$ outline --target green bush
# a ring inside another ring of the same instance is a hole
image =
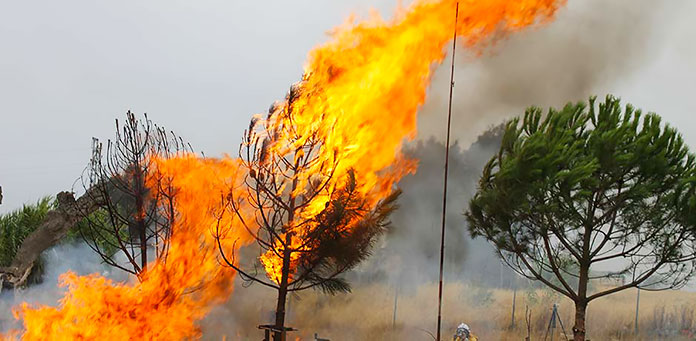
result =
[[[51,197],[44,197],[35,204],[24,205],[21,209],[16,210],[0,216],[0,266],[9,266],[18,249],[26,237],[40,226],[49,211],[56,206],[55,200]]]
[[[39,200],[34,204],[28,204],[14,211],[0,215],[0,267],[9,266],[26,237],[37,229],[44,221],[48,212],[57,207],[57,203],[53,197],[48,196]],[[107,224],[109,217],[107,212],[103,210],[97,210],[70,228],[67,234],[59,243],[78,243],[86,240],[90,246],[97,248],[106,255],[113,256],[119,249],[117,248],[118,242],[116,236],[108,234],[99,234],[89,228],[89,224]],[[28,285],[40,283],[45,269],[45,261],[42,255],[32,269],[27,281]],[[122,240],[128,240],[127,227],[119,229]]]

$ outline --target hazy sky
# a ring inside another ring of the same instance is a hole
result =
[[[365,17],[371,5],[388,16],[398,0],[291,1],[169,0],[145,1],[41,0],[41,1],[0,1],[0,182],[5,196],[0,212],[5,212],[49,194],[70,189],[89,159],[91,137],[110,138],[114,131],[114,121],[130,109],[137,113],[147,112],[155,122],[175,131],[207,155],[234,152],[251,114],[265,111],[274,100],[282,98],[291,83],[299,79],[306,54],[313,46],[326,40],[325,32],[354,13]],[[662,13],[648,28],[655,35],[646,46],[650,54],[630,76],[603,80],[596,89],[616,93],[640,107],[658,112],[682,131],[690,145],[696,149],[696,127],[692,126],[691,115],[695,110],[696,75],[695,25],[688,22],[696,9],[696,1],[670,1],[670,10]],[[644,34],[647,23],[636,21],[636,34]],[[574,17],[572,5],[559,20]],[[615,0],[632,6],[633,0]],[[651,2],[641,1],[636,6],[644,6]],[[552,24],[543,30],[554,30]]]

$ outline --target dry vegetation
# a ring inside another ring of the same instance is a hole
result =
[[[291,336],[304,340],[313,340],[314,332],[333,341],[348,340],[431,340],[427,331],[434,332],[436,306],[437,286],[433,284],[410,290],[401,290],[398,297],[396,322],[393,326],[393,314],[395,289],[381,285],[373,285],[356,288],[352,294],[328,297],[319,293],[308,293],[293,297],[290,302],[289,325],[300,330]],[[480,340],[524,340],[527,333],[524,315],[526,306],[531,310],[531,340],[543,340],[551,313],[551,306],[556,302],[563,323],[570,338],[574,312],[572,302],[547,290],[520,289],[517,293],[515,329],[510,329],[513,292],[509,290],[491,290],[460,283],[452,283],[445,287],[445,303],[443,307],[443,335],[449,340],[457,324],[464,322],[470,325]],[[695,329],[696,293],[681,291],[641,292],[639,318],[640,336],[635,337],[634,329],[636,290],[628,290],[591,302],[588,312],[588,340],[691,340],[694,336],[686,334]],[[261,334],[256,328],[259,318],[270,318],[273,306],[273,299],[263,299],[262,305],[256,300],[263,295],[263,288],[253,287],[237,291],[238,296],[233,299],[234,305],[223,308],[235,316],[236,328],[234,334],[226,333],[229,339],[258,340]],[[224,325],[226,321],[210,322],[204,329],[213,330]],[[564,340],[559,326],[555,340]]]

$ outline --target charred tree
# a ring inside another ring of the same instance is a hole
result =
[[[575,341],[584,341],[586,337],[586,311],[590,301],[633,287],[656,290],[682,287],[692,277],[696,264],[696,233],[695,158],[674,128],[662,124],[659,116],[653,113],[644,116],[628,104],[623,111],[617,98],[609,97],[596,108],[594,97],[588,103],[568,104],[560,112],[552,109],[543,117],[539,108],[528,109],[522,122],[516,119],[507,124],[500,150],[484,168],[477,193],[471,201],[466,215],[472,235],[484,237],[494,244],[504,262],[521,275],[537,280],[574,301],[576,310],[573,331]],[[589,286],[593,279],[623,277],[624,282],[609,288]],[[619,268],[612,272],[592,272],[593,268],[609,262]]]
[[[350,291],[350,285],[340,276],[354,267],[369,256],[372,245],[385,231],[389,224],[388,217],[395,207],[398,190],[377,203],[372,203],[357,190],[359,180],[353,171],[349,171],[339,179],[335,174],[341,160],[328,157],[322,151],[323,141],[310,131],[297,129],[294,120],[295,101],[298,97],[299,87],[293,87],[282,104],[271,107],[267,119],[253,118],[239,149],[241,163],[247,174],[242,189],[235,190],[223,200],[227,208],[225,214],[235,215],[251,238],[256,241],[257,250],[252,250],[251,260],[242,259],[238,248],[225,248],[221,240],[227,238],[229,226],[218,226],[216,235],[221,255],[226,265],[235,269],[247,284],[258,283],[277,291],[277,300],[273,338],[277,341],[285,340],[286,303],[288,294],[312,288],[318,288],[329,294]]]
[[[193,149],[181,139],[150,122],[146,116],[144,121],[137,120],[133,114],[128,111],[126,124],[121,130],[117,120],[117,140],[108,142],[106,155],[102,155],[102,145],[95,139],[93,146],[93,156],[83,180],[85,194],[75,199],[73,192],[61,192],[56,197],[56,208],[48,212],[40,227],[25,238],[9,266],[0,268],[0,279],[3,289],[24,286],[41,253],[63,239],[72,228],[76,228],[90,247],[96,251],[107,263],[132,273],[137,274],[146,267],[148,248],[154,248],[157,257],[164,259],[167,249],[166,241],[171,231],[171,224],[175,216],[174,203],[176,193],[169,179],[151,168],[151,156],[169,157],[180,152],[189,152]],[[119,264],[113,259],[117,249],[127,254],[131,267]],[[0,201],[2,196],[0,188]]]
[[[82,178],[83,185],[93,202],[97,203],[97,210],[82,211],[79,231],[85,241],[107,264],[136,275],[147,270],[148,261],[153,258],[163,262],[166,258],[169,238],[172,232],[172,224],[176,216],[174,209],[176,192],[171,183],[171,179],[159,173],[154,165],[153,157],[168,157],[184,152],[191,152],[191,147],[173,133],[167,131],[151,122],[145,114],[144,120],[138,119],[129,110],[123,125],[116,119],[116,139],[107,141],[106,150],[96,138],[93,142],[93,155],[86,173]],[[119,253],[125,257],[125,263],[116,260]],[[149,252],[153,253],[152,258],[148,256]]]

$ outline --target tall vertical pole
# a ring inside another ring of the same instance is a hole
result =
[[[511,325],[510,329],[513,330],[515,329],[515,319],[516,301],[517,288],[515,285],[513,293],[513,299],[512,308]]]
[[[399,290],[398,287],[397,287],[395,292],[393,310],[392,328],[393,332],[395,330],[395,326],[397,315],[397,307]]]
[[[551,321],[551,331],[550,340],[553,341],[556,327],[557,310],[557,306],[555,303],[553,306]]]
[[[452,107],[452,103],[454,79],[456,44],[458,15],[458,10],[459,4],[457,1],[455,12],[455,19],[453,31],[453,42],[451,68],[450,85],[448,111],[445,157],[444,177],[443,188],[442,223],[441,228],[440,260],[439,267],[439,281],[438,304],[437,333],[436,341],[441,341],[441,320],[443,289],[444,254],[445,244],[446,209],[448,176],[449,154]]]
[[[640,288],[637,288],[636,308],[635,311],[635,327],[634,325],[635,330],[635,334],[638,335],[639,331],[639,312],[640,292]]]

